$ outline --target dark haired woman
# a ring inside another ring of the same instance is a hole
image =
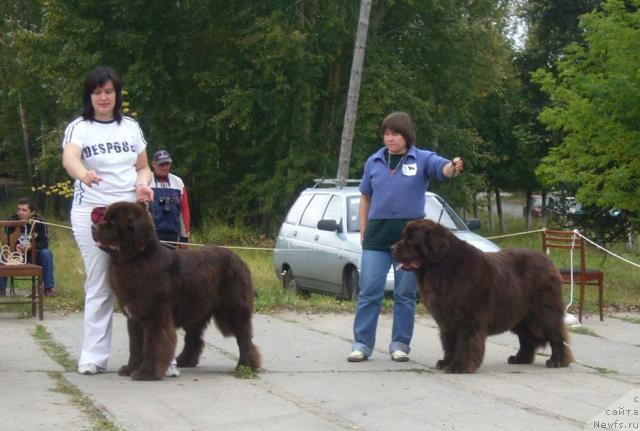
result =
[[[133,119],[122,115],[120,111],[122,104],[122,83],[116,71],[108,67],[98,67],[89,73],[84,84],[83,97],[83,114],[67,126],[63,140],[63,167],[76,181],[71,216],[73,231],[85,265],[84,339],[78,363],[78,370],[81,374],[92,375],[105,370],[110,356],[114,297],[108,278],[108,255],[97,247],[91,235],[91,227],[104,207],[117,201],[152,201],[153,193],[149,186],[151,178],[146,152],[147,143],[137,122]]]
[[[390,247],[400,239],[402,231],[408,221],[425,217],[425,194],[431,178],[439,180],[454,177],[463,170],[463,161],[458,156],[451,161],[429,151],[415,148],[416,137],[413,123],[409,115],[403,112],[395,112],[385,117],[380,130],[385,145],[370,156],[365,165],[360,190],[360,229],[363,249],[361,261],[360,289],[354,324],[354,340],[351,353],[348,357],[348,362],[360,362],[368,359],[373,352],[377,325],[387,274],[393,262]],[[392,337],[389,347],[391,359],[398,362],[409,361],[410,343],[413,333],[416,299],[416,282],[414,273],[395,269],[395,277]]]

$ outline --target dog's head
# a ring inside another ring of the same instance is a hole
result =
[[[153,222],[143,203],[118,202],[109,206],[106,211],[102,222],[92,225],[92,235],[98,247],[112,255],[132,258],[146,249],[155,238],[155,230]]]
[[[453,234],[443,226],[433,221],[424,219],[415,221],[408,223],[403,232],[401,240],[392,246],[392,253],[394,258],[398,263],[397,269],[401,269],[410,271],[414,271],[424,267],[429,267],[435,265],[444,257],[451,247],[451,237]]]

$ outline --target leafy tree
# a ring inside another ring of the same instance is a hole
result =
[[[35,128],[37,124],[37,114],[29,108],[42,100],[38,93],[28,90],[35,84],[33,78],[29,73],[28,60],[28,51],[25,46],[29,34],[37,30],[39,22],[39,11],[31,1],[17,1],[15,2],[5,2],[0,5],[0,55],[3,60],[0,64],[0,78],[4,83],[0,89],[0,128],[2,139],[0,147],[0,168],[4,175],[25,181],[30,185],[33,180],[34,169],[33,158],[33,148],[35,144]]]
[[[566,47],[573,42],[582,43],[582,31],[579,26],[581,16],[599,6],[602,0],[528,0],[521,3],[520,13],[528,30],[524,50],[515,56],[515,62],[522,84],[521,89],[521,103],[517,105],[517,123],[514,128],[514,134],[521,143],[523,151],[520,164],[521,174],[519,183],[528,194],[527,206],[529,210],[531,192],[543,187],[543,195],[549,185],[541,184],[535,174],[535,170],[541,160],[548,152],[551,147],[560,143],[563,135],[548,130],[539,120],[539,114],[549,103],[548,96],[540,90],[539,85],[531,80],[531,74],[541,68],[556,75],[556,61],[564,56]]]
[[[149,143],[149,153],[163,147],[172,152],[177,173],[184,177],[191,193],[195,221],[207,218],[256,227],[272,233],[297,193],[315,178],[335,176],[359,4],[358,0],[240,2],[229,0],[191,0],[180,2],[164,0],[18,0],[2,3],[1,42],[3,61],[0,67],[1,168],[13,178],[50,184],[68,178],[60,164],[60,143],[64,126],[80,112],[81,84],[87,72],[98,64],[110,64],[122,72],[131,116],[135,112]],[[436,0],[424,3],[412,0],[380,0],[373,3],[350,174],[359,178],[366,157],[381,144],[377,126],[385,115],[394,110],[408,110],[417,121],[420,144],[446,156],[463,155],[471,172],[458,180],[438,187],[461,206],[477,186],[479,176],[471,174],[483,168],[477,155],[487,135],[479,133],[483,119],[476,108],[480,101],[501,88],[507,60],[504,49],[505,1]],[[24,108],[28,137],[25,141],[19,115],[20,99]],[[33,177],[28,174],[25,166],[33,166]]]
[[[360,100],[359,115],[353,152],[352,177],[359,177],[365,158],[382,144],[378,131],[379,123],[390,111],[401,110],[409,112],[415,120],[418,131],[418,145],[438,152],[444,156],[464,156],[468,170],[461,180],[432,185],[435,191],[443,192],[455,206],[463,206],[469,201],[483,167],[478,158],[482,141],[478,134],[476,113],[474,107],[479,101],[500,87],[508,59],[505,52],[504,21],[506,12],[501,2],[489,1],[467,2],[463,1],[399,2],[374,3]]]
[[[512,69],[505,76],[499,88],[477,102],[477,128],[481,141],[477,148],[477,162],[480,167],[482,183],[478,184],[476,190],[485,191],[494,195],[501,232],[505,230],[501,202],[501,191],[507,190],[511,191],[526,190],[528,186],[527,164],[531,162],[527,154],[529,148],[517,134],[516,129],[518,122],[517,113],[520,101],[521,86]]]
[[[603,5],[603,10],[590,13],[583,17],[584,45],[572,44],[566,51],[566,56],[557,62],[558,78],[542,69],[536,73],[534,79],[551,98],[553,104],[544,110],[540,118],[551,130],[563,134],[562,144],[553,148],[536,171],[549,188],[557,184],[569,185],[577,190],[577,200],[585,205],[603,209],[624,209],[636,224],[640,215],[640,199],[637,192],[640,186],[640,78],[640,0],[610,0]]]

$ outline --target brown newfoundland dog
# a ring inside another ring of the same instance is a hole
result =
[[[93,237],[100,247],[111,255],[110,270],[111,285],[123,311],[127,315],[130,354],[128,364],[119,368],[119,375],[128,376],[135,380],[161,380],[173,358],[177,341],[176,328],[181,327],[185,329],[184,349],[176,359],[179,367],[196,367],[204,345],[202,335],[212,317],[223,335],[236,337],[239,350],[238,366],[247,366],[254,370],[260,368],[260,355],[252,340],[252,322],[254,291],[249,268],[237,255],[224,248],[208,247],[196,250],[171,250],[160,243],[156,236],[152,220],[142,204],[119,202],[107,207],[103,222],[93,225]]]
[[[552,356],[546,362],[546,367],[565,367],[574,361],[573,356],[567,344],[568,336],[564,320],[564,308],[561,293],[562,282],[558,271],[546,254],[525,249],[507,249],[493,253],[485,253],[458,238],[446,228],[430,220],[420,220],[409,223],[404,230],[401,240],[392,247],[393,255],[402,269],[415,271],[422,300],[439,326],[444,358],[436,363],[436,367],[452,373],[474,373],[482,363],[487,336],[501,333],[510,330],[518,336],[520,347],[516,355],[508,357],[509,364],[533,363],[536,349],[550,343]]]

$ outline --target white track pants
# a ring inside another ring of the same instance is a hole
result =
[[[106,369],[111,351],[111,345],[113,314],[113,308],[115,297],[109,283],[108,271],[109,255],[96,246],[91,234],[91,213],[94,207],[88,206],[78,206],[74,205],[71,211],[71,220],[74,236],[80,250],[84,262],[86,277],[84,288],[85,292],[84,321],[84,338],[78,364],[80,365],[91,363]]]

